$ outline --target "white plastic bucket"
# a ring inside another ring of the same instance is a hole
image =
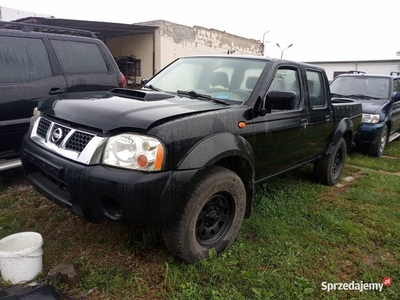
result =
[[[43,265],[42,258],[43,252],[42,248],[43,242],[43,238],[39,233],[33,232],[21,232],[6,237],[0,240],[0,269],[2,278],[7,281],[10,281],[15,284],[21,282],[32,280],[36,275],[42,271]]]

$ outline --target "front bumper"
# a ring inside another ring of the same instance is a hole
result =
[[[385,124],[383,123],[371,124],[365,123],[361,123],[357,134],[355,137],[355,143],[359,145],[371,145],[375,144],[380,140],[380,136],[382,132],[383,128]]]
[[[87,219],[92,222],[105,221],[116,221],[137,226],[167,226],[175,220],[182,211],[188,190],[193,178],[200,170],[167,171],[150,173],[121,169],[100,165],[86,165],[69,160],[45,150],[25,137],[21,149],[21,159],[25,175],[30,183],[41,193],[54,202]]]

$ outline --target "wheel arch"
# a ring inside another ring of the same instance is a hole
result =
[[[189,151],[185,157],[181,161],[178,165],[178,170],[191,169],[206,168],[214,165],[218,165],[226,168],[236,173],[242,180],[246,190],[246,210],[245,217],[248,218],[251,212],[251,206],[254,190],[254,159],[252,147],[250,145],[243,137],[228,133],[222,133],[220,134],[213,135],[204,139]]]
[[[220,160],[215,163],[215,164],[226,168],[234,172],[240,177],[243,182],[246,192],[246,207],[245,218],[249,217],[251,213],[252,202],[254,190],[254,175],[252,169],[249,164],[244,158],[237,156],[231,156]]]
[[[325,154],[331,154],[337,143],[339,143],[340,139],[343,137],[346,143],[347,148],[349,149],[353,147],[354,147],[354,141],[353,143],[355,128],[352,120],[348,118],[343,118],[339,123],[337,127],[336,127],[331,140],[325,152]]]
[[[388,138],[392,129],[392,123],[390,119],[388,119],[385,124],[387,125],[388,129]]]

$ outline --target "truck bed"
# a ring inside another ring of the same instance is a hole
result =
[[[335,110],[335,115],[336,119],[340,119],[345,118],[345,117],[350,118],[359,123],[361,122],[362,112],[362,105],[355,100],[346,98],[332,98],[332,103]]]

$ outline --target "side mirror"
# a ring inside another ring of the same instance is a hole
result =
[[[141,86],[144,86],[149,80],[145,78],[144,77],[141,81]]]
[[[271,91],[267,93],[266,97],[263,99],[261,107],[260,114],[262,116],[266,115],[267,113],[271,113],[272,109],[285,110],[292,110],[295,108],[296,102],[296,93],[289,91],[278,91],[274,90],[276,91]]]

